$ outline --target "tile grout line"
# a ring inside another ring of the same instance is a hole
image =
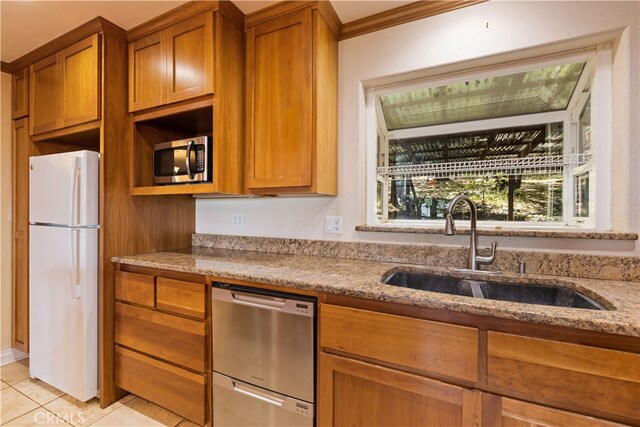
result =
[[[36,408],[29,410],[28,411],[13,418],[5,421],[2,425],[4,425],[28,413],[41,407],[43,406],[40,404],[14,387],[13,386],[12,384],[4,383],[8,385],[8,388],[10,388],[17,392],[38,405],[38,408]],[[18,381],[21,382],[23,381]]]

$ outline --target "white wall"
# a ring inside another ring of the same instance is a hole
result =
[[[11,217],[12,212],[11,203],[11,145],[12,131],[11,108],[11,76],[6,73],[0,73],[1,77],[0,94],[0,326],[1,330],[0,351],[11,347],[12,319],[11,310],[12,312],[11,259],[12,246]]]
[[[463,236],[447,237],[440,235],[409,235],[355,232],[355,225],[365,224],[366,170],[366,149],[363,87],[379,84],[401,74],[405,77],[432,75],[537,55],[542,55],[612,41],[614,50],[613,115],[613,200],[615,207],[612,213],[613,228],[617,231],[638,231],[640,202],[639,146],[640,88],[640,2],[557,2],[492,1],[343,41],[339,45],[339,196],[335,198],[314,197],[198,200],[196,206],[196,232],[204,233],[360,241],[413,242],[454,245],[466,244],[468,238]],[[584,252],[629,255],[640,255],[639,245],[634,242],[591,241],[564,239],[537,239],[497,238],[500,247],[522,248],[553,251],[576,250]],[[343,235],[324,234],[324,215],[339,215],[343,217]],[[231,213],[244,213],[245,227],[232,227]],[[486,245],[490,238],[481,238],[480,244]]]

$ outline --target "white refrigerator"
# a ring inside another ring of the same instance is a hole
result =
[[[73,152],[30,157],[29,209],[29,306],[30,374],[35,377],[82,401],[87,401],[98,394],[98,253],[99,153],[88,151]]]

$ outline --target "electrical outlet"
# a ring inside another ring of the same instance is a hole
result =
[[[243,227],[244,223],[243,214],[241,213],[236,213],[232,214],[232,226],[239,227]]]
[[[325,216],[325,232],[332,234],[342,234],[342,216]]]

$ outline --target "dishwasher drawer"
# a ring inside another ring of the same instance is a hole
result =
[[[281,427],[306,426],[313,427],[314,417],[314,409],[312,404],[266,390],[260,388],[214,372],[213,377],[213,426],[276,426]]]
[[[307,297],[216,283],[212,290],[212,313],[213,371],[223,374],[241,381],[309,402],[314,402],[315,299]]]

